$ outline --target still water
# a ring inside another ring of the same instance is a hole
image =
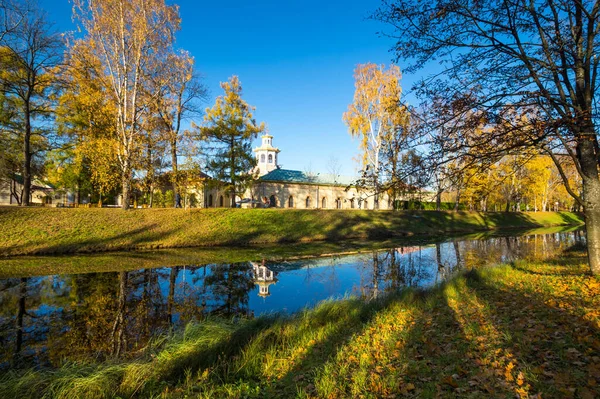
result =
[[[457,239],[446,242],[416,245],[401,245],[349,255],[334,255],[301,260],[279,261],[260,259],[248,262],[176,265],[116,272],[17,277],[0,280],[0,368],[31,365],[58,366],[64,362],[94,358],[101,359],[111,356],[127,356],[144,347],[150,339],[192,321],[215,315],[230,317],[251,317],[270,312],[294,312],[327,299],[334,299],[352,295],[368,300],[407,287],[428,287],[444,280],[461,270],[531,257],[548,256],[583,239],[581,231],[474,239]]]

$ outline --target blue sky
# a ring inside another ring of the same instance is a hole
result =
[[[239,76],[243,86],[245,100],[256,108],[255,115],[258,121],[264,121],[274,138],[273,144],[281,149],[279,162],[283,168],[327,173],[329,159],[333,156],[340,161],[342,174],[351,175],[357,170],[358,140],[350,138],[341,116],[352,100],[354,89],[353,70],[357,64],[369,62],[390,64],[393,56],[388,50],[393,44],[392,39],[380,37],[377,32],[388,28],[367,18],[379,5],[379,1],[346,0],[306,1],[207,1],[179,0],[168,4],[179,4],[182,23],[176,46],[189,51],[195,58],[198,71],[203,75],[210,92],[210,99],[206,106],[211,106],[221,91],[218,83],[235,74]],[[71,3],[67,0],[38,0],[60,31],[75,29],[71,19]],[[405,76],[402,83],[407,92],[410,87],[409,77]]]

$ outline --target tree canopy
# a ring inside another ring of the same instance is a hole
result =
[[[398,62],[409,63],[407,70],[412,72],[438,63],[439,73],[422,81],[417,90],[433,111],[420,131],[428,130],[438,143],[438,153],[431,158],[448,159],[439,155],[457,154],[466,159],[494,159],[512,152],[519,152],[524,148],[535,148],[551,156],[570,194],[585,207],[590,265],[594,273],[600,273],[600,183],[598,170],[600,153],[596,128],[596,98],[598,63],[598,3],[555,0],[526,1],[518,0],[491,0],[477,1],[435,0],[430,2],[398,1],[385,1],[374,16],[394,27],[390,35],[397,41],[393,48]],[[583,181],[583,193],[578,193],[570,186],[563,169],[563,158],[569,158]]]

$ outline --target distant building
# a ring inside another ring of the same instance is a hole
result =
[[[54,186],[47,182],[34,178],[31,183],[30,204],[36,205],[53,206],[71,206],[74,202],[74,195],[65,191],[56,189]],[[12,179],[4,179],[0,180],[0,205],[18,205],[22,197],[23,189],[23,179],[21,175],[15,174]]]
[[[374,209],[374,191],[366,189],[358,188],[354,185],[355,177],[319,173],[311,174],[297,170],[281,169],[278,164],[279,149],[273,146],[273,136],[267,134],[262,136],[262,145],[253,150],[257,160],[256,171],[259,177],[252,187],[244,194],[244,198],[238,198],[237,203],[244,207],[266,207],[308,209]],[[196,194],[203,199],[198,202],[205,207],[230,207],[231,203],[228,192],[216,188],[208,189],[206,187]],[[390,196],[386,193],[379,193],[379,209],[391,209]]]

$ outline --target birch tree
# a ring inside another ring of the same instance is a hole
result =
[[[348,127],[350,135],[361,140],[363,174],[375,190],[374,209],[379,209],[379,194],[381,185],[382,159],[386,143],[390,143],[398,127],[406,118],[400,103],[401,90],[400,81],[401,76],[399,67],[391,66],[387,69],[382,65],[369,63],[357,65],[354,75],[355,79],[355,92],[353,101],[348,107],[348,111],[343,114],[343,120]]]
[[[151,107],[157,126],[168,145],[170,156],[172,172],[171,180],[175,202],[180,192],[180,181],[178,159],[181,155],[181,146],[186,137],[182,129],[182,122],[200,116],[202,112],[199,104],[207,98],[207,91],[195,70],[195,62],[193,57],[185,51],[179,51],[167,55],[159,72],[153,78],[149,86],[148,97],[152,100]]]
[[[138,158],[142,134],[141,121],[147,111],[147,107],[142,104],[142,91],[145,83],[158,69],[159,61],[163,54],[169,51],[173,43],[175,33],[179,28],[180,22],[177,6],[167,6],[164,0],[74,0],[74,15],[85,34],[85,38],[75,41],[74,50],[79,46],[86,49],[85,53],[91,55],[90,65],[99,67],[96,73],[100,78],[116,109],[115,127],[114,131],[118,145],[117,158],[121,174],[122,196],[122,209],[128,209],[130,205],[131,185],[135,163]]]

